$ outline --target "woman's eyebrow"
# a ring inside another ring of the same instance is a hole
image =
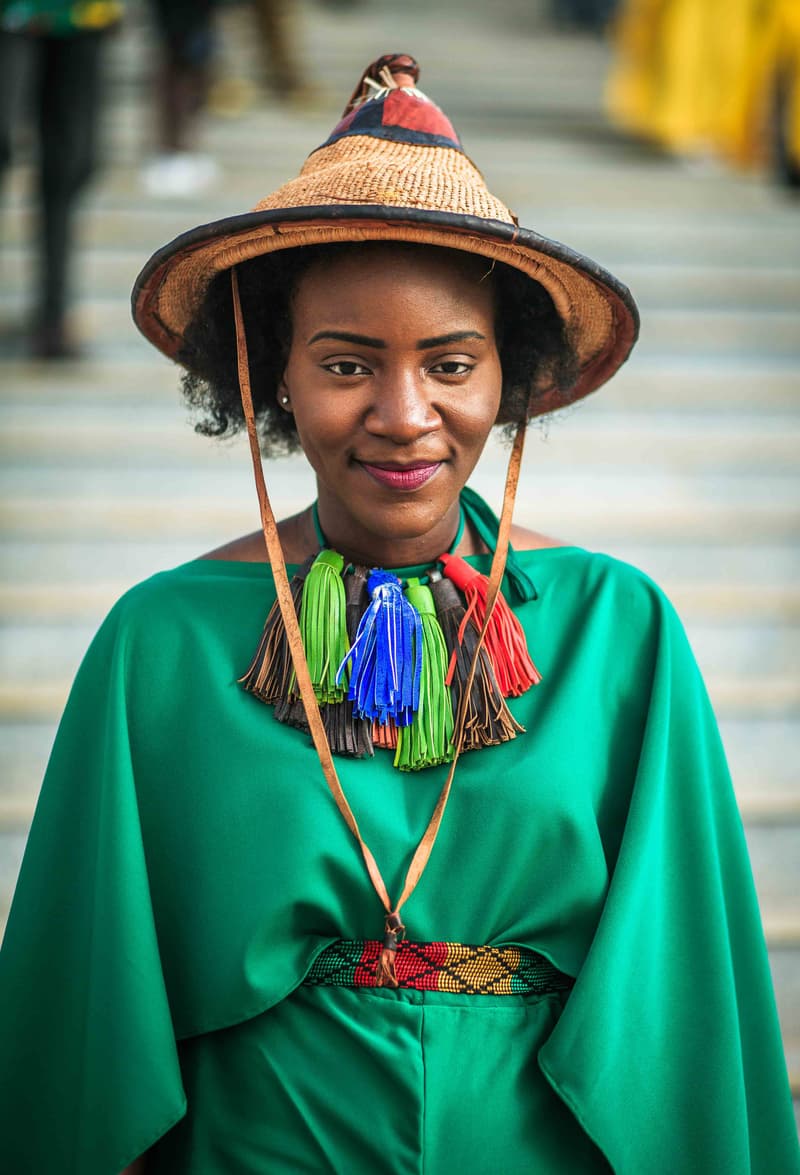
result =
[[[349,332],[329,330],[325,330],[315,333],[308,341],[308,346],[318,341],[328,339],[356,344],[381,349],[386,349],[386,342],[380,339]]]
[[[416,347],[419,350],[424,350],[448,344],[470,339],[485,340],[485,336],[477,331],[469,330],[451,332],[443,335],[422,339],[417,342]]]

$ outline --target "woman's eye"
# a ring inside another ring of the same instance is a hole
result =
[[[449,360],[437,363],[429,369],[432,373],[450,376],[461,376],[469,374],[473,369],[474,365],[465,361]]]
[[[371,374],[366,366],[354,361],[343,360],[323,365],[325,369],[331,372],[335,375],[345,377],[351,377]]]

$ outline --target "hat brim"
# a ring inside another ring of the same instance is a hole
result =
[[[133,319],[146,338],[171,359],[179,359],[185,332],[196,313],[211,279],[218,273],[255,257],[302,246],[373,241],[403,241],[452,248],[512,265],[548,290],[576,349],[580,374],[575,384],[565,391],[555,387],[543,388],[531,403],[531,415],[545,414],[580,399],[606,382],[626,359],[637,338],[639,321],[636,305],[628,288],[601,266],[564,245],[512,224],[454,213],[392,206],[343,204],[263,210],[225,218],[183,233],[152,256],[137,278],[132,295]]]

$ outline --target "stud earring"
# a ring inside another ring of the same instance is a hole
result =
[[[286,406],[290,403],[288,395],[282,395],[280,398],[280,402],[282,406]]]

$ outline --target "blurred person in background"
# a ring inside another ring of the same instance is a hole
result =
[[[297,99],[302,97],[305,90],[297,45],[296,23],[297,10],[286,0],[252,0],[261,43],[261,47],[267,81],[274,95],[281,99]]]
[[[301,108],[312,108],[325,102],[316,81],[311,79],[304,48],[302,7],[288,0],[218,0],[222,11],[221,62],[218,74],[210,86],[208,106],[213,113],[227,117],[235,117],[258,102],[258,90],[263,89],[271,99]],[[261,86],[247,75],[238,52],[226,44],[226,14],[232,10],[237,40],[242,36],[256,44],[258,56],[257,71]],[[365,0],[317,0],[317,6],[346,11],[363,4]]]
[[[610,115],[621,128],[689,157],[717,156],[740,166],[766,168],[785,185],[795,188],[800,182],[800,4],[795,0],[624,0],[615,29],[616,60],[610,74],[607,98]]]
[[[253,9],[261,44],[261,53],[266,84],[275,98],[301,105],[315,100],[317,93],[314,86],[309,83],[305,74],[301,48],[300,25],[301,14],[298,5],[290,0],[247,0]],[[332,9],[347,10],[362,4],[365,0],[317,0],[321,4]]]
[[[157,197],[181,197],[205,190],[218,172],[214,160],[195,149],[199,116],[205,107],[208,96],[214,50],[213,19],[215,0],[149,0],[162,55],[156,85],[158,147],[156,156],[143,168],[143,183],[148,194]]]
[[[80,350],[68,322],[74,219],[78,197],[96,168],[98,128],[102,97],[102,66],[107,31],[115,26],[123,13],[119,0],[0,0],[0,175],[8,169],[30,101],[36,144],[37,216],[34,229],[36,264],[34,321],[30,347],[33,357],[54,360],[78,358]]]
[[[221,0],[222,11],[233,10],[238,36],[244,36],[248,42],[255,40],[259,56],[258,70],[263,86],[272,98],[292,104],[307,105],[316,97],[315,89],[307,81],[300,48],[300,14],[297,8],[284,0]],[[235,47],[229,47],[226,61],[225,26],[223,22],[222,50],[219,76],[215,77],[209,94],[209,107],[214,113],[234,118],[257,102],[257,86],[244,73],[239,55]]]

